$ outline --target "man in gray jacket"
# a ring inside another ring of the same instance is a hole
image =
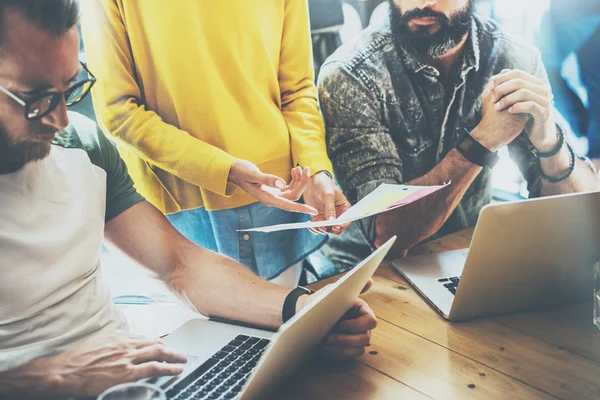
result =
[[[475,224],[480,211],[491,199],[491,170],[497,160],[497,150],[506,146],[527,181],[531,197],[591,190],[596,189],[597,181],[594,169],[587,159],[576,156],[565,138],[564,130],[554,122],[552,95],[539,51],[529,44],[504,34],[494,21],[481,21],[473,12],[473,0],[390,0],[390,18],[381,25],[364,31],[356,40],[341,47],[323,65],[319,79],[319,97],[326,124],[328,148],[337,178],[350,201],[354,204],[382,183],[433,185],[451,182],[448,187],[414,204],[360,221],[338,240],[332,240],[328,252],[338,265],[352,262],[362,253],[378,246],[394,234],[399,236],[395,249],[397,256],[405,255],[410,247],[437,234],[447,234]]]

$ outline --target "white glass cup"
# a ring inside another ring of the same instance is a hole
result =
[[[154,385],[138,382],[128,383],[113,386],[105,391],[99,396],[97,400],[167,400],[165,392],[160,388]]]

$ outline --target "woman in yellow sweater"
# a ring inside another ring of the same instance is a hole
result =
[[[234,258],[266,279],[278,278],[282,284],[297,285],[303,259],[322,245],[326,239],[303,230],[247,235],[236,230],[278,223],[301,222],[313,215],[314,221],[334,218],[351,206],[331,177],[331,164],[326,153],[324,126],[317,102],[312,63],[307,0],[224,0],[220,1],[200,0],[89,0],[84,9],[82,25],[88,61],[99,80],[93,91],[96,114],[104,132],[114,137],[138,189],[146,198],[166,214],[179,231],[196,243]],[[340,234],[345,226],[319,231]],[[292,202],[303,194],[304,204]],[[284,180],[292,183],[284,188]]]

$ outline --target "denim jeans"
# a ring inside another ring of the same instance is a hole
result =
[[[273,279],[293,265],[303,260],[309,255],[319,249],[326,241],[326,237],[314,235],[305,229],[269,233],[255,232],[237,232],[240,230],[263,226],[286,223],[303,222],[311,218],[307,215],[287,212],[273,207],[268,207],[258,203],[232,209],[209,211],[203,208],[188,210],[166,216],[171,223],[187,238],[196,244],[208,249],[228,256],[241,263],[265,279]]]

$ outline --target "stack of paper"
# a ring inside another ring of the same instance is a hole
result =
[[[283,224],[248,229],[242,231],[269,232],[273,232],[285,230],[298,229],[333,226],[343,224],[354,221],[384,212],[409,204],[433,193],[448,185],[447,184],[436,186],[420,186],[398,185],[382,184],[375,190],[360,201],[336,219],[325,221]]]

